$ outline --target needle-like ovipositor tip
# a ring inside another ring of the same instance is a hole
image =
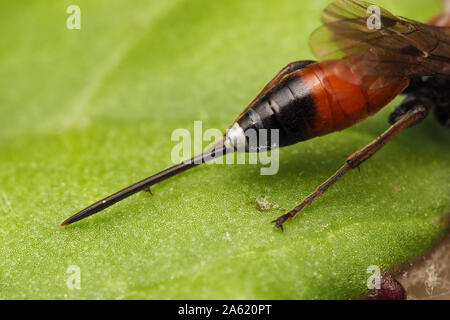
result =
[[[140,191],[148,189],[151,186],[198,165],[224,155],[228,150],[223,141],[221,141],[208,148],[201,154],[179,164],[173,166],[138,182],[115,193],[101,200],[96,202],[65,220],[59,225],[66,226],[90,216],[109,207],[117,202],[122,200]]]

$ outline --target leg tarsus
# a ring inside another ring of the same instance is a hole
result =
[[[282,232],[283,231],[284,231],[283,227],[283,223],[290,218],[288,214],[284,214],[286,215],[281,216],[275,220],[274,220],[271,222],[275,224],[275,228],[280,228]]]

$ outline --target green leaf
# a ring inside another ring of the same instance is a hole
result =
[[[203,120],[203,128],[226,128],[260,89],[279,69],[291,61],[312,58],[307,45],[308,34],[319,25],[320,12],[329,1],[265,0],[190,1],[186,0],[144,1],[77,0],[81,10],[81,30],[66,29],[68,1],[35,1],[31,2],[3,1],[0,7],[1,50],[0,57],[0,298],[85,298],[89,299],[168,298],[287,298],[357,298],[366,291],[367,269],[371,264],[386,268],[409,261],[431,245],[447,228],[442,218],[450,206],[449,134],[431,118],[401,134],[358,171],[349,173],[293,221],[287,223],[283,234],[269,223],[294,205],[343,164],[344,158],[373,139],[387,127],[386,119],[395,102],[374,117],[350,129],[280,150],[280,172],[274,176],[260,176],[260,165],[204,165],[154,187],[152,195],[142,192],[88,219],[62,229],[59,224],[63,219],[102,197],[171,165],[172,131],[178,128],[192,129],[194,120]],[[439,12],[439,1],[406,1],[395,3],[386,0],[378,2],[395,13],[423,21]],[[66,284],[73,264],[81,270],[81,290],[69,290]],[[254,203],[261,195],[279,207],[260,212]]]

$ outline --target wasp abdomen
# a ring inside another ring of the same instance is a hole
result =
[[[399,79],[390,86],[385,88],[368,89],[356,83],[355,76],[349,68],[338,60],[321,63],[315,63],[292,73],[269,91],[240,117],[235,124],[232,134],[238,133],[242,135],[250,129],[258,130],[263,129],[279,129],[279,142],[275,144],[269,140],[268,143],[259,144],[253,151],[258,151],[290,145],[319,136],[344,129],[362,120],[378,111],[387,104],[407,86],[409,81],[405,79]]]
[[[315,107],[307,84],[303,83],[301,78],[296,72],[284,79],[253,106],[246,111],[237,122],[244,132],[249,129],[253,129],[257,130],[264,129],[270,130],[275,129],[279,129],[279,144],[275,147],[287,146],[313,137],[311,125],[313,122],[315,114]],[[272,145],[267,147],[274,148]]]

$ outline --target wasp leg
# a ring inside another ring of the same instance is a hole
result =
[[[447,128],[450,128],[450,108],[435,107],[434,112],[435,117],[439,123],[443,126]]]
[[[298,205],[285,214],[271,222],[275,223],[275,227],[283,229],[283,224],[286,220],[294,218],[297,214],[310,204],[318,197],[322,194],[341,177],[347,172],[358,167],[365,161],[371,157],[387,143],[405,129],[411,125],[425,118],[431,109],[419,104],[403,117],[394,124],[382,134],[370,143],[346,159],[346,163],[336,172],[316,189],[313,193],[308,196]]]
[[[414,95],[409,95],[409,96],[405,98],[403,102],[399,105],[396,108],[389,116],[389,123],[392,124],[396,123],[399,119],[409,112],[414,108],[420,104],[428,106],[429,110],[433,104],[428,98],[422,97],[418,97]],[[419,124],[422,121],[416,121],[418,122],[413,123],[413,125]]]

